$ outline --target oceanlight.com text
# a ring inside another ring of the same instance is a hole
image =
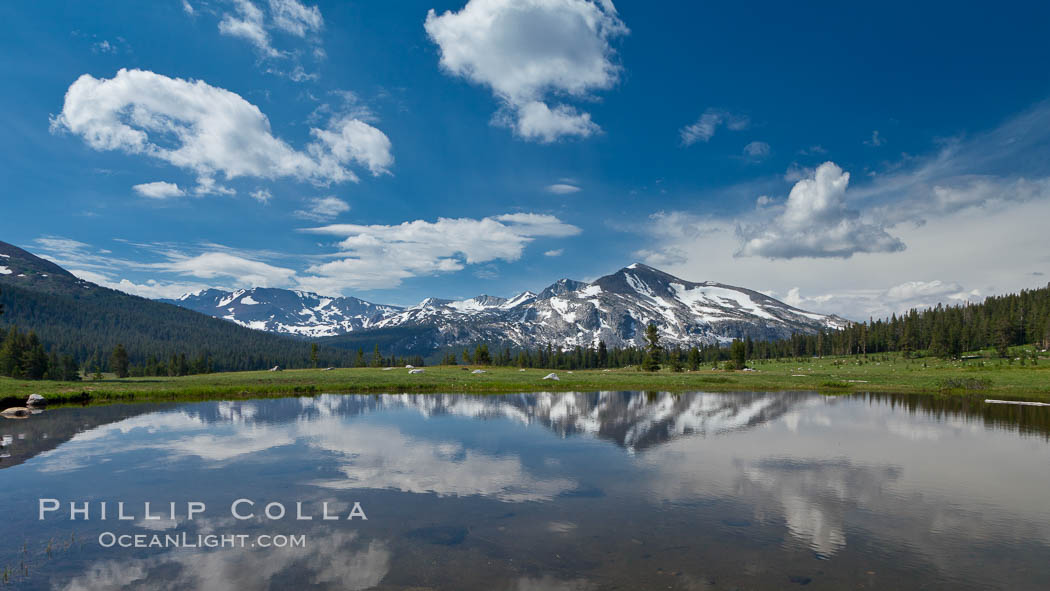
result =
[[[305,548],[307,543],[306,534],[190,534],[186,532],[179,532],[163,534],[120,534],[106,531],[97,536],[99,545],[104,548],[152,548],[161,549],[184,548]]]

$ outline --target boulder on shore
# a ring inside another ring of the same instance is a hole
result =
[[[277,372],[282,371],[281,367],[279,365],[275,365],[274,367],[268,370],[268,371],[273,372]]]
[[[411,374],[420,374],[425,373],[423,369],[412,368],[414,369],[410,369],[408,373]]]
[[[34,393],[29,396],[27,400],[27,407],[41,407],[47,405],[47,401],[42,395]]]
[[[24,407],[12,407],[0,412],[0,416],[3,416],[5,418],[26,418],[30,416],[31,412],[28,408]]]
[[[487,373],[485,370],[477,369],[476,369],[471,372],[473,374],[482,374]]]
[[[560,381],[558,376],[554,373],[551,373],[541,379],[546,380],[551,380]]]

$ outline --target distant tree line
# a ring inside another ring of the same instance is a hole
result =
[[[1016,294],[988,297],[981,303],[946,306],[941,305],[923,310],[913,309],[902,315],[893,315],[889,318],[852,324],[840,331],[823,331],[814,335],[796,335],[784,341],[748,343],[748,358],[773,358],[834,355],[867,354],[892,352],[948,358],[959,357],[963,352],[993,349],[1001,357],[1007,357],[1011,346],[1036,345],[1043,349],[1050,349],[1050,284],[1045,288],[1022,291]]]
[[[594,346],[576,346],[564,349],[552,344],[537,348],[524,348],[502,347],[491,353],[487,344],[478,345],[472,350],[464,347],[458,355],[450,349],[441,359],[441,365],[489,365],[510,367],[573,370],[636,367],[649,371],[656,371],[665,366],[673,371],[695,370],[720,363],[730,363],[729,367],[744,369],[746,360],[742,354],[745,349],[744,341],[736,341],[730,346],[709,345],[687,348],[661,346],[656,326],[651,324],[646,331],[647,343],[646,347],[622,347],[609,348],[602,339]]]
[[[379,343],[374,345],[371,355],[366,355],[363,347],[359,347],[353,360],[351,367],[402,367],[407,365],[411,365],[417,367],[424,367],[425,361],[421,355],[399,356],[395,355],[385,356],[380,352]]]

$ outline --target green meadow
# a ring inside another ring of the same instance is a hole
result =
[[[559,381],[542,379],[553,370],[454,366],[427,367],[422,374],[410,374],[407,368],[316,369],[219,373],[178,377],[116,378],[105,374],[102,379],[73,382],[28,381],[0,377],[0,398],[11,407],[32,393],[42,394],[52,402],[191,400],[324,393],[389,393],[393,392],[496,393],[547,391],[646,390],[657,391],[778,391],[801,390],[840,393],[859,391],[903,393],[925,393],[1050,401],[1050,358],[1029,357],[1023,362],[988,358],[964,360],[911,359],[895,354],[751,362],[753,370],[741,371],[708,368],[697,371],[674,372],[667,368],[652,373],[633,369],[556,371]],[[483,369],[485,373],[473,374],[474,369]]]

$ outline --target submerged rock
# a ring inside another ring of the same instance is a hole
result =
[[[30,409],[23,407],[12,407],[0,412],[0,416],[3,416],[5,418],[27,418],[31,413]]]

